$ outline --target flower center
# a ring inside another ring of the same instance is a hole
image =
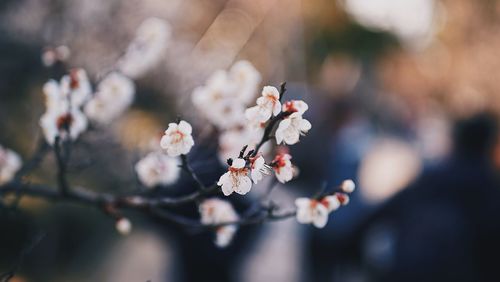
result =
[[[57,122],[56,120],[56,125],[59,130],[69,130],[70,127],[73,121],[73,118],[71,114],[69,112],[58,117]]]

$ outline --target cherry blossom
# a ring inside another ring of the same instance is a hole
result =
[[[261,75],[250,62],[245,60],[241,60],[233,64],[229,71],[229,78],[231,82],[233,89],[236,93],[240,101],[245,104],[250,102],[254,98],[261,80]]]
[[[21,159],[18,154],[11,150],[3,147],[0,144],[0,185],[8,182],[12,180],[17,172],[21,167],[22,163]]]
[[[236,158],[232,163],[227,172],[222,175],[216,185],[221,186],[223,194],[227,196],[231,195],[234,192],[243,195],[247,194],[251,189],[252,181],[249,176],[249,170],[246,166],[246,161],[241,158]]]
[[[323,228],[327,224],[328,218],[329,213],[339,208],[340,207],[340,203],[337,197],[329,195],[331,196],[326,196],[318,200],[317,199],[301,198],[296,199],[295,204],[297,208],[297,212],[296,217],[298,222],[304,224],[312,224],[318,228]]]
[[[91,98],[92,88],[91,90],[91,85],[85,70],[80,68],[70,70],[69,74],[65,75],[61,78],[60,85],[60,90],[65,97],[70,100],[73,107],[80,107],[87,101]]]
[[[130,106],[133,101],[135,92],[135,87],[134,82],[119,72],[112,72],[105,77],[97,86],[97,91],[93,98],[85,105],[85,114],[92,120],[102,124],[108,123],[119,116]]]
[[[307,120],[302,118],[301,112],[295,112],[280,122],[276,131],[275,136],[277,144],[286,143],[284,144],[292,145],[298,143],[300,136],[308,132],[312,127],[311,123]]]
[[[263,176],[263,173],[267,173],[267,168],[265,163],[265,159],[261,156],[258,156],[250,158],[251,178],[254,183],[256,183],[261,180],[262,180]]]
[[[140,181],[147,187],[153,187],[159,185],[169,185],[176,182],[179,177],[180,171],[179,163],[177,159],[168,156],[161,152],[152,152],[138,162],[135,166],[136,171]]]
[[[147,18],[138,28],[135,37],[128,47],[126,52],[120,59],[117,64],[118,69],[127,76],[133,78],[137,78],[141,76],[151,68],[155,66],[160,60],[171,36],[171,26],[165,21],[158,18]]]
[[[355,184],[351,179],[347,179],[342,182],[341,186],[340,186],[342,191],[346,193],[352,193],[355,189]]]
[[[253,107],[249,108],[245,111],[245,115],[248,120],[263,123],[270,119],[272,115],[277,116],[281,111],[281,104],[279,100],[280,95],[278,89],[272,86],[265,86],[262,92],[262,96],[257,99],[257,105]]]
[[[194,105],[201,114],[211,123],[220,129],[226,130],[245,125],[246,121],[245,116],[245,111],[248,102],[252,100],[254,96],[260,80],[260,75],[250,63],[246,61],[238,61],[233,65],[229,71],[221,70],[215,71],[207,80],[205,85],[195,88],[191,97]]]
[[[276,177],[280,183],[285,183],[289,181],[293,178],[294,173],[294,169],[292,164],[290,160],[291,160],[291,156],[289,154],[285,153],[279,153],[275,158],[271,164],[275,172]]]
[[[300,100],[290,100],[292,101],[288,101],[283,104],[282,109],[283,112],[290,112],[292,113],[297,112],[301,115],[305,113],[308,109],[308,106],[304,101]]]
[[[162,138],[160,143],[162,148],[165,150],[170,157],[175,157],[180,155],[189,153],[194,144],[194,141],[192,135],[192,126],[187,122],[182,120],[178,123],[170,123]]]
[[[234,209],[230,203],[226,201],[219,199],[215,198],[211,198],[203,201],[199,206],[199,211],[201,215],[201,223],[205,225],[214,225],[228,223],[233,222],[239,219],[239,217]],[[237,226],[233,224],[228,224],[217,227],[216,232],[216,238],[215,242],[217,246],[222,247],[226,247],[231,241],[233,237],[237,230]]]

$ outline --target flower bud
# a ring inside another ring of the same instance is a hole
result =
[[[123,217],[116,221],[115,229],[122,235],[127,235],[131,232],[132,226],[132,224],[129,219]]]
[[[346,193],[352,193],[355,189],[355,183],[350,179],[346,180],[344,180],[341,185],[341,190]]]

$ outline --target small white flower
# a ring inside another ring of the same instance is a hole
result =
[[[180,155],[189,153],[189,152],[194,144],[194,141],[192,135],[192,129],[191,125],[187,122],[182,120],[178,123],[170,123],[165,133],[161,139],[161,147],[166,150],[167,154],[172,157],[175,157]]]
[[[151,68],[155,66],[161,59],[164,51],[167,45],[171,35],[171,27],[166,21],[156,18],[147,18],[138,28],[135,37],[128,47],[126,52],[120,59],[117,64],[120,71],[129,77],[133,78],[137,78],[141,76]]]
[[[282,154],[278,154],[275,158],[272,163],[272,166],[275,172],[277,178],[279,182],[284,183],[288,182],[289,181],[293,178],[294,173],[294,169],[292,164],[290,160],[291,158],[290,154],[283,153]]]
[[[120,115],[130,106],[133,101],[135,92],[135,86],[133,81],[118,72],[112,72],[105,77],[98,85],[96,95],[85,105],[85,113],[90,119],[102,124],[108,123]]]
[[[283,104],[283,112],[290,112],[294,113],[297,112],[301,115],[302,115],[308,110],[308,106],[304,101],[300,100],[290,100],[292,101],[288,101]]]
[[[262,92],[262,96],[257,99],[257,106],[249,108],[245,111],[245,115],[248,120],[263,123],[270,119],[272,115],[277,116],[281,111],[281,104],[279,100],[279,91],[275,87],[269,86],[265,86]]]
[[[250,158],[251,178],[252,179],[254,183],[256,183],[261,180],[262,180],[263,176],[263,172],[266,172],[265,159],[261,156],[255,156],[257,157]]]
[[[261,76],[260,74],[251,63],[245,60],[241,60],[234,63],[229,72],[229,78],[233,84],[233,88],[240,100],[243,104],[247,104],[254,98],[261,80]]]
[[[341,185],[341,190],[346,193],[352,193],[355,189],[355,183],[350,179],[346,179],[348,180],[344,180]]]
[[[340,204],[336,196],[327,196],[319,200],[306,198],[300,198],[296,199],[295,203],[297,208],[297,213],[296,217],[298,222],[304,224],[312,224],[318,228],[323,228],[327,224],[328,218],[329,213],[339,208]]]
[[[3,147],[0,144],[0,185],[8,182],[12,180],[16,173],[21,167],[22,163],[21,159],[18,154],[11,150]]]
[[[70,139],[72,140],[76,140],[80,134],[86,130],[87,126],[87,120],[84,114],[79,110],[75,109],[71,109],[69,112],[63,108],[62,109],[49,111],[42,115],[40,122],[44,136],[46,140],[50,145],[54,144],[56,137],[60,136],[59,137],[64,140]]]
[[[136,164],[135,169],[138,175],[140,181],[147,187],[153,187],[157,185],[169,185],[177,181],[180,173],[180,169],[178,160],[173,158],[169,157],[161,152],[152,152],[142,159]]]
[[[92,88],[91,90],[91,85],[85,70],[80,68],[75,69],[71,69],[69,74],[62,76],[60,83],[60,87],[62,94],[70,100],[72,107],[79,108],[87,101],[91,98]]]
[[[223,194],[227,196],[231,195],[234,192],[243,195],[247,194],[251,189],[252,181],[249,176],[249,170],[246,166],[246,161],[240,158],[236,158],[233,162],[231,166],[229,167],[228,172],[224,173],[220,178],[217,185],[221,186]]]
[[[232,206],[229,202],[215,198],[205,200],[200,204],[199,209],[201,216],[201,223],[205,225],[214,225],[232,222],[237,221],[239,218],[237,214]],[[226,247],[231,241],[233,237],[237,230],[237,226],[233,224],[227,224],[229,225],[224,225],[216,229],[216,238],[215,242],[217,246],[222,247]]]
[[[118,232],[122,235],[127,235],[131,232],[132,228],[132,224],[130,220],[126,218],[122,217],[116,221],[115,227]]]
[[[275,136],[277,144],[284,143],[290,145],[296,144],[299,140],[300,136],[308,132],[312,127],[311,123],[307,120],[302,118],[301,112],[295,112],[280,122],[276,131]]]

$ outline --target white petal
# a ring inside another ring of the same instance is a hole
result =
[[[238,158],[234,160],[233,161],[233,162],[231,166],[236,169],[240,169],[244,167],[245,167],[246,163],[246,161],[244,159]]]
[[[192,126],[187,122],[183,120],[179,121],[178,130],[187,135],[190,135],[192,132]]]
[[[329,212],[336,210],[341,206],[340,202],[336,196],[328,196],[323,199],[328,203],[328,207],[327,208]]]
[[[313,225],[318,228],[322,228],[325,226],[326,226],[328,219],[328,211],[326,207],[324,205],[318,204],[313,211]]]
[[[239,185],[236,187],[234,187],[234,191],[239,194],[244,195],[248,193],[251,189],[252,185],[251,179],[250,178],[246,176],[243,176],[239,178]]]

